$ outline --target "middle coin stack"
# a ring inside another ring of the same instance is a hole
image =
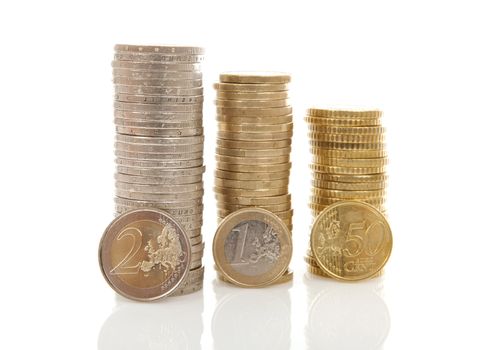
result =
[[[217,91],[217,100],[216,98],[218,130],[216,151],[215,194],[217,201],[218,223],[228,215],[241,208],[257,207],[265,209],[275,214],[283,221],[291,232],[292,228],[292,219],[291,196],[288,189],[291,164],[290,158],[292,131],[293,133],[292,110],[288,98],[288,85],[291,75],[280,73],[229,73],[220,75],[220,82],[213,85]]]

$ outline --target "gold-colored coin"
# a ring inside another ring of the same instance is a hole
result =
[[[381,125],[381,120],[378,118],[349,119],[347,118],[319,118],[306,116],[305,120],[309,123],[319,125],[337,127],[375,127]]]
[[[283,107],[261,108],[238,108],[216,107],[217,114],[223,116],[232,116],[245,117],[249,116],[254,117],[274,117],[290,115],[292,114],[292,107],[290,106],[288,107]]]
[[[372,182],[352,183],[348,183],[332,181],[312,180],[312,186],[324,189],[341,190],[351,191],[378,190],[384,189],[386,185],[385,181],[379,182]]]
[[[218,99],[214,101],[217,107],[232,108],[270,108],[285,107],[289,106],[289,99],[265,100],[230,100]]]
[[[328,149],[324,148],[322,143],[317,143],[317,146],[313,146],[309,149],[313,155],[320,156],[326,158],[333,158],[356,159],[379,158],[383,158],[387,156],[387,153],[385,149],[367,150],[338,150]]]
[[[219,76],[220,83],[253,84],[264,83],[268,84],[275,83],[289,83],[291,79],[290,75],[286,73],[274,72],[228,72],[227,73],[223,73]]]
[[[232,164],[256,165],[260,165],[262,164],[267,165],[288,163],[290,159],[290,155],[264,158],[235,157],[231,156],[215,155],[215,158],[218,162],[222,162]]]
[[[326,197],[328,196],[321,196],[320,194],[316,194],[309,197],[312,204],[326,204],[328,205],[333,204],[339,201],[347,201],[345,200],[360,201],[375,206],[379,207],[385,205],[385,197],[351,198],[341,198],[332,196]]]
[[[270,188],[287,187],[289,183],[288,179],[275,180],[267,181],[254,181],[234,180],[215,178],[215,185],[223,187],[231,188],[250,189],[254,190],[260,188],[265,189]]]
[[[384,142],[385,138],[385,134],[339,134],[335,134],[319,132],[308,132],[309,139],[324,142],[347,143],[359,143],[366,144]]]
[[[390,256],[392,248],[392,235],[390,227],[384,216],[376,208],[364,203],[348,201],[343,201],[330,206],[317,216],[312,226],[311,237],[311,251],[316,261],[323,272],[338,280],[353,281],[366,279],[375,275],[384,267]]]
[[[268,92],[253,92],[231,91],[223,91],[217,90],[217,99],[234,100],[257,100],[264,101],[288,99],[288,91]]]
[[[250,150],[244,149],[233,149],[216,146],[216,153],[222,155],[226,156],[241,157],[248,157],[253,158],[257,157],[262,158],[268,157],[285,156],[289,155],[291,152],[291,147],[271,149]]]
[[[250,206],[271,205],[281,204],[287,202],[291,202],[291,196],[290,194],[275,196],[256,198],[233,196],[224,195],[219,193],[215,193],[215,197],[217,201],[230,203],[231,204],[246,205]]]
[[[381,135],[385,134],[385,128],[380,126],[368,127],[343,127],[322,125],[314,124],[309,124],[309,131],[316,133],[322,133],[342,135]]]
[[[384,158],[337,158],[314,155],[313,160],[314,163],[321,164],[326,166],[345,167],[352,168],[350,167],[367,168],[380,168],[385,167],[388,163],[388,158],[384,157]]]
[[[331,181],[341,182],[348,183],[360,183],[383,182],[387,182],[388,176],[382,173],[382,174],[359,175],[335,174],[323,173],[317,172],[313,172],[312,175],[314,180]]]
[[[283,148],[291,146],[291,138],[287,138],[289,139],[281,140],[257,141],[228,140],[218,139],[216,141],[217,146],[225,148],[239,149],[248,150],[261,150],[268,149]]]
[[[153,209],[142,209],[127,212],[116,218],[108,227],[104,233],[99,246],[99,261],[102,273],[110,286],[118,293],[128,298],[143,301],[155,300],[168,295],[178,288],[187,277],[191,260],[191,248],[189,240],[181,226],[174,218],[165,212]],[[157,249],[164,249],[161,242],[169,241],[173,244],[166,248],[170,252],[166,256],[154,257],[150,256],[147,247],[157,247]]]
[[[383,198],[386,194],[385,190],[360,191],[355,191],[333,190],[325,189],[314,187],[312,187],[311,190],[312,195],[320,197],[332,198],[349,199],[372,199]]]
[[[309,143],[312,147],[322,148],[330,150],[343,150],[347,151],[347,150],[351,151],[358,150],[375,150],[379,151],[385,149],[385,143],[381,142],[371,143],[351,143],[333,142],[313,140],[310,140]]]
[[[238,92],[243,93],[248,92],[253,93],[276,92],[288,92],[288,83],[252,83],[248,84],[224,83],[216,83],[212,86],[219,92]]]
[[[220,131],[220,129],[217,133],[217,137],[223,139],[229,140],[246,141],[251,141],[253,140],[258,141],[262,141],[283,140],[292,138],[293,133],[292,131],[282,132],[274,132],[252,133],[236,132]]]
[[[360,168],[362,167],[343,167],[331,166],[313,163],[312,162],[309,166],[311,170],[318,172],[324,173],[357,175],[373,174],[377,174],[385,172],[385,167],[371,167],[373,168],[366,167]]]
[[[217,115],[216,118],[217,121],[223,123],[230,123],[244,125],[257,125],[255,124],[264,125],[275,125],[292,123],[293,119],[292,115],[277,116],[275,117],[267,116],[263,116],[255,117],[251,116],[245,117],[233,116],[221,115]]]
[[[313,108],[309,108],[307,111],[308,116],[327,118],[350,118],[354,119],[355,118],[359,119],[366,118],[379,118],[382,116],[382,112],[378,110],[361,110],[357,111],[353,110],[333,110]]]
[[[215,172],[215,177],[223,179],[227,179],[245,181],[261,181],[284,180],[288,180],[289,176],[289,170],[283,171],[266,173],[262,172],[262,173],[249,172],[243,173],[245,172],[240,172],[226,171],[217,169]]]
[[[229,122],[224,123],[218,122],[218,130],[227,132],[250,133],[258,133],[275,132],[273,133],[282,132],[289,132],[293,130],[293,123],[281,124],[239,124],[227,123]]]
[[[255,166],[240,164],[233,164],[221,162],[216,162],[216,168],[221,170],[235,172],[250,172],[255,173],[253,172],[260,173],[281,172],[289,170],[291,167],[291,163],[278,164],[266,165],[253,165]]]
[[[289,282],[293,280],[293,271],[289,269],[277,280],[272,284],[280,284]],[[216,269],[218,279],[219,279],[224,282],[230,283],[225,276],[222,275],[216,265],[214,265],[215,271]]]
[[[222,275],[226,277],[228,281],[242,287],[263,287],[274,283],[287,271],[292,255],[292,245],[290,229],[279,218],[270,212],[257,208],[247,208],[235,212],[224,219],[217,229],[213,242],[213,256],[218,269]]]
[[[291,208],[291,202],[287,202],[282,204],[268,205],[254,205],[253,207],[258,207],[275,213],[280,212],[285,212],[290,210]],[[232,212],[243,208],[250,207],[252,206],[249,205],[231,204],[224,202],[217,202],[217,208],[222,211],[232,211]],[[221,216],[225,216],[227,215],[223,215]]]
[[[314,217],[315,217],[327,207],[333,204],[340,202],[346,201],[347,200],[337,199],[332,199],[334,200],[327,201],[324,203],[318,204],[320,203],[309,203],[309,207],[311,210]],[[374,207],[380,211],[384,213],[386,210],[384,204],[379,202],[378,204],[368,201],[358,201],[361,202],[366,203]]]
[[[287,188],[274,188],[263,190],[252,190],[236,189],[232,189],[221,187],[215,186],[214,189],[215,193],[231,196],[245,197],[249,198],[250,197],[256,198],[261,197],[267,197],[285,195],[289,192]]]

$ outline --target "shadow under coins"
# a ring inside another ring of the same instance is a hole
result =
[[[212,337],[215,350],[259,350],[290,349],[291,310],[291,304],[289,290],[292,284],[291,282],[259,289],[246,289],[232,286],[223,282],[215,280],[213,288],[218,302],[214,312],[212,323]]]
[[[98,350],[126,349],[137,350],[164,349],[168,350],[177,349],[200,349],[203,330],[203,322],[202,315],[204,306],[203,297],[204,292],[200,291],[189,295],[170,297],[160,301],[144,303],[130,301],[118,296],[116,306],[99,331]]]
[[[307,273],[304,277],[307,293],[309,313],[305,334],[307,349],[335,349],[339,350],[348,349],[381,350],[389,333],[390,327],[390,314],[382,296],[383,290],[383,277],[361,282],[351,283],[339,282]]]

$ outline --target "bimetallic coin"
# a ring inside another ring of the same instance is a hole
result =
[[[164,194],[171,193],[183,193],[194,192],[199,190],[203,190],[203,182],[196,183],[192,184],[172,185],[147,185],[133,184],[122,182],[116,181],[115,185],[117,189],[120,189],[134,192],[149,193],[160,193]]]
[[[287,203],[272,205],[254,205],[253,207],[256,207],[264,209],[273,212],[273,213],[287,211],[291,209],[291,202],[285,202]],[[217,207],[219,210],[234,211],[244,208],[248,207],[252,207],[250,205],[230,204],[225,202],[217,202]]]
[[[116,189],[116,196],[129,199],[164,202],[167,201],[174,201],[196,199],[203,197],[203,190],[193,192],[181,193],[144,193],[128,191],[129,190]]]
[[[121,142],[115,142],[115,149],[122,151],[133,152],[156,153],[174,154],[187,153],[191,153],[202,152],[204,147],[203,143],[194,144],[190,145],[168,145],[146,144],[141,144]]]
[[[144,176],[153,176],[151,177],[160,176],[169,176],[169,172],[173,174],[172,176],[183,176],[192,175],[196,172],[203,173],[204,171],[204,166],[195,166],[184,168],[169,168],[164,165],[161,167],[141,167],[130,165],[131,166],[123,165],[118,165],[116,169],[118,173],[127,175]]]
[[[236,204],[253,206],[260,205],[269,205],[280,204],[291,201],[291,196],[290,194],[275,196],[264,197],[258,198],[250,197],[234,196],[226,195],[218,193],[215,193],[215,197],[218,201],[222,202],[226,202],[232,204]]]
[[[221,115],[217,115],[216,120],[221,123],[230,123],[244,125],[254,125],[258,124],[263,125],[276,125],[292,123],[293,119],[292,114],[288,115],[273,117],[266,116],[254,117],[250,116],[248,117],[244,117]]]
[[[249,92],[253,93],[274,92],[288,92],[288,83],[273,83],[269,84],[261,83],[253,84],[255,83],[246,84],[224,83],[216,83],[212,86],[217,90],[218,93],[222,91],[225,92],[238,92],[242,93]]]
[[[189,128],[178,128],[174,129],[166,128],[155,128],[133,127],[125,127],[116,125],[116,132],[122,134],[128,135],[143,136],[195,136],[203,134],[203,127]]]
[[[272,132],[252,133],[238,132],[220,131],[220,129],[217,133],[217,137],[227,140],[248,141],[253,141],[251,140],[260,141],[283,140],[291,138],[293,134],[292,131],[282,132]]]
[[[134,159],[116,158],[115,163],[126,168],[126,171],[117,171],[122,173],[146,176],[143,174],[148,174],[152,173],[146,170],[147,169],[154,168],[160,171],[163,170],[169,171],[172,170],[177,170],[186,168],[190,168],[201,167],[203,164],[203,159],[201,158],[193,160],[179,160],[171,161],[173,160],[163,161],[141,160]],[[128,170],[129,167],[139,168],[139,170],[135,169],[131,171]]]
[[[182,96],[192,96],[203,95],[203,87],[188,88],[170,87],[151,87],[134,85],[114,84],[114,92],[117,93],[147,95]]]
[[[192,112],[168,112],[162,111],[150,112],[132,111],[128,111],[114,110],[114,117],[117,118],[133,120],[140,121],[159,122],[166,123],[179,123],[193,121],[199,121],[203,119],[203,115],[202,111]]]
[[[267,83],[267,84],[276,83],[289,83],[291,79],[290,75],[286,73],[274,72],[229,72],[220,74],[219,79],[221,83],[250,84]]]
[[[237,211],[223,220],[216,231],[213,243],[213,253],[216,264],[221,274],[234,284],[243,287],[262,287],[274,283],[284,274],[288,267],[292,254],[292,245],[290,232],[284,223],[277,217],[268,211],[256,208],[250,208]]]
[[[259,100],[263,101],[268,100],[275,100],[288,99],[288,91],[270,92],[253,92],[231,91],[221,90],[217,89],[217,99],[234,100]]]
[[[175,64],[190,63],[201,63],[204,59],[204,55],[189,55],[171,54],[153,53],[131,52],[115,52],[114,56],[114,60],[119,61],[144,62],[164,62],[170,64],[177,63]]]
[[[223,116],[228,116],[233,117],[231,116],[245,117],[249,116],[254,117],[274,117],[290,115],[292,114],[292,107],[284,107],[262,108],[239,108],[217,107],[216,109],[218,115]]]
[[[202,289],[203,283],[204,267],[200,267],[200,268],[190,271],[189,276],[182,284],[182,285],[171,294],[169,296],[173,297],[174,296],[180,296],[188,294],[193,293]],[[197,273],[192,273],[195,272]]]
[[[289,269],[284,273],[284,274],[273,283],[274,285],[286,283],[291,282],[293,279],[293,271]],[[226,277],[221,274],[215,264],[215,269],[217,272],[217,277],[222,281],[228,283],[232,283]]]
[[[216,148],[216,154],[227,156],[240,157],[248,157],[252,158],[257,157],[261,158],[267,157],[286,156],[291,153],[291,147],[280,148],[272,149],[250,150],[244,149],[235,149],[225,148],[218,146]]]
[[[312,226],[311,237],[311,251],[316,261],[323,272],[338,280],[352,281],[370,278],[379,272],[389,259],[392,248],[392,234],[388,223],[383,215],[376,209],[364,203],[345,201],[331,205],[318,215]]]
[[[263,190],[253,190],[233,189],[215,186],[213,189],[217,193],[234,197],[234,196],[243,197],[248,197],[246,198],[253,197],[255,198],[260,197],[267,197],[285,195],[289,192],[287,188],[274,188]]]
[[[285,107],[289,106],[289,99],[265,100],[230,100],[218,99],[214,101],[217,107],[232,108],[270,108]]]
[[[218,130],[228,132],[250,133],[283,132],[293,131],[293,123],[281,124],[272,124],[274,125],[266,124],[237,124],[231,123],[225,122],[227,123],[218,122]]]
[[[168,161],[185,160],[190,160],[199,159],[203,157],[203,152],[197,152],[191,153],[187,152],[179,153],[162,153],[140,152],[135,152],[121,151],[117,149],[114,152],[117,157],[122,158],[128,159],[145,160],[150,160],[163,161],[170,160]]]
[[[201,70],[201,64],[197,63],[180,63],[170,64],[163,62],[142,62],[120,61],[116,60],[112,61],[112,68],[142,69],[179,72],[182,71],[188,71],[192,72]]]
[[[202,118],[194,120],[182,121],[157,121],[141,119],[115,118],[113,123],[117,126],[126,127],[144,128],[165,129],[172,129],[170,130],[179,129],[197,128],[203,126]]]
[[[216,162],[222,162],[232,164],[256,165],[260,165],[262,164],[266,165],[273,164],[280,164],[287,163],[291,160],[289,155],[264,158],[257,157],[257,158],[242,157],[238,157],[219,155],[215,155]]]
[[[203,95],[193,96],[157,96],[141,95],[120,93],[116,93],[114,97],[116,101],[131,103],[154,104],[160,104],[164,105],[171,104],[201,104],[203,101]]]
[[[116,205],[124,206],[129,207],[136,207],[141,208],[146,206],[154,208],[159,208],[169,212],[173,215],[179,216],[186,215],[190,215],[202,213],[203,207],[202,198],[179,201],[152,202],[141,200],[137,200],[115,197],[115,201]]]
[[[185,113],[200,112],[202,111],[202,103],[188,104],[153,104],[131,103],[114,101],[114,109],[116,110],[136,112],[152,112],[150,113],[159,112],[167,112],[172,113],[181,112]]]
[[[219,162],[216,163],[216,168],[220,170],[236,172],[243,172],[262,173],[279,172],[288,171],[291,167],[291,163],[278,164],[266,165],[255,165],[255,166],[240,164],[234,164]]]
[[[167,71],[153,70],[135,69],[113,68],[113,76],[124,77],[139,79],[178,79],[189,80],[202,79],[202,72],[177,72]]]
[[[269,181],[252,181],[234,180],[215,178],[215,185],[228,188],[250,189],[252,190],[260,188],[265,189],[270,188],[287,187],[289,183],[288,179],[275,180]]]
[[[178,218],[182,215],[186,215],[188,212],[191,215],[199,215],[198,212],[202,213],[203,209],[203,205],[197,205],[185,208],[172,208],[172,205],[168,205],[157,203],[148,203],[146,202],[141,205],[124,206],[116,204],[115,208],[118,215],[130,210],[146,208],[153,208],[162,210]],[[118,200],[124,200],[119,198],[115,198]]]
[[[309,116],[326,118],[352,118],[352,119],[356,118],[360,119],[365,118],[379,118],[382,116],[382,112],[378,110],[358,110],[360,111],[352,110],[333,110],[314,108],[310,108],[306,111]]]
[[[165,212],[152,209],[142,209],[128,212],[116,218],[107,228],[102,237],[99,248],[99,259],[102,273],[109,284],[116,292],[128,298],[143,301],[155,300],[170,294],[186,279],[189,270],[191,251],[189,240],[181,227],[173,217]]]
[[[159,185],[173,185],[188,184],[197,183],[202,181],[203,177],[202,175],[187,176],[171,177],[152,177],[128,175],[116,173],[114,176],[115,180],[119,182],[134,184]]]
[[[240,172],[226,171],[218,169],[215,172],[215,177],[223,179],[227,179],[245,181],[261,181],[284,180],[289,180],[289,170],[283,171],[265,173],[245,172]]]
[[[164,87],[181,88],[185,89],[202,87],[202,80],[200,79],[191,80],[173,79],[165,79],[167,80],[159,79],[137,79],[125,77],[113,77],[113,83],[120,85],[127,85],[149,87]]]
[[[138,45],[116,44],[114,48],[114,51],[124,53],[124,52],[147,53],[152,53],[184,55],[204,55],[204,49],[200,47],[184,46],[150,46],[146,45],[144,46]]]
[[[289,147],[291,144],[291,138],[283,140],[249,141],[228,140],[220,139],[215,140],[218,147],[237,149],[254,150],[261,150],[275,148],[280,148]]]
[[[154,137],[140,136],[128,135],[116,134],[116,142],[122,142],[132,144],[141,144],[173,146],[181,145],[202,145],[205,136],[201,135],[184,137]]]

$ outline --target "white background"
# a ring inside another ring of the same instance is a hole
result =
[[[491,13],[485,1],[254,1],[190,2],[142,1],[119,1],[4,1],[0,6],[1,186],[1,283],[0,291],[1,349],[88,349],[195,349],[201,341],[202,349],[372,349],[489,348],[491,224],[489,198],[491,56],[490,51]],[[151,304],[133,303],[116,297],[99,272],[97,253],[99,237],[113,216],[113,146],[111,60],[115,43],[200,45],[206,47],[205,82],[206,181],[204,237],[207,243],[204,292]],[[246,290],[216,284],[210,247],[216,224],[213,186],[215,128],[212,83],[225,70],[275,70],[292,72],[291,94],[295,120],[291,189],[294,203],[294,284],[259,290]],[[394,249],[383,279],[351,285],[308,276],[302,259],[308,240],[310,216],[306,202],[309,194],[308,147],[304,111],[310,105],[372,107],[384,110],[391,164],[388,209],[394,236]]]

